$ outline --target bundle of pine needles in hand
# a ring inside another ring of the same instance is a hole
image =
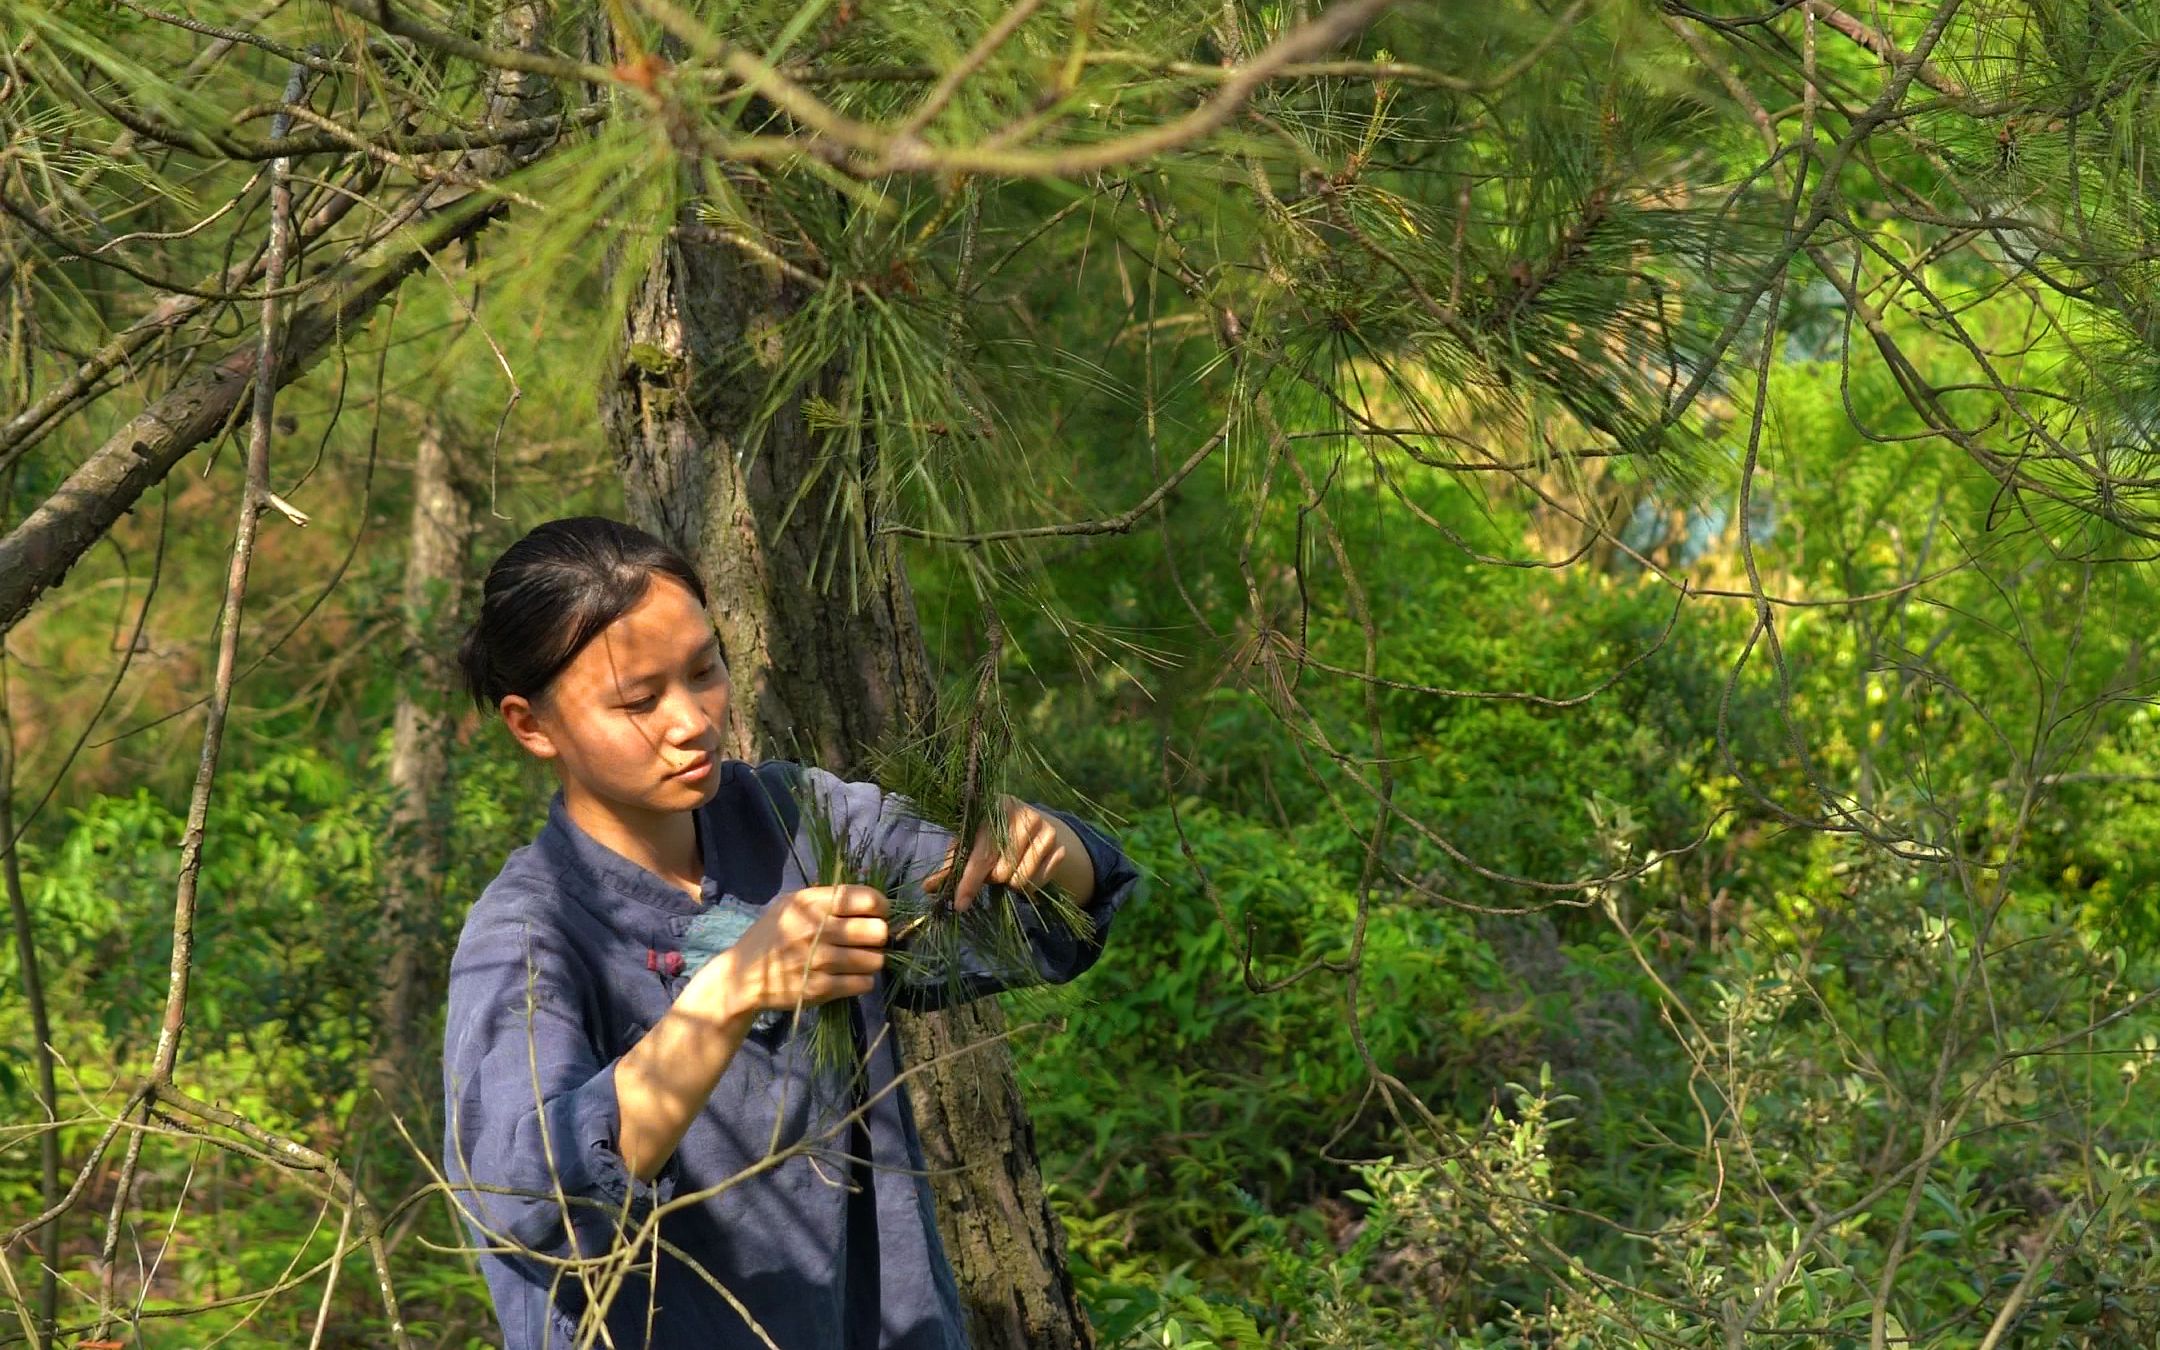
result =
[[[900,860],[860,856],[806,785],[798,782],[795,792],[815,855],[817,885],[869,885],[889,897],[887,967],[896,986],[918,992],[933,1006],[961,1001],[979,991],[983,979],[1002,989],[1040,983],[1034,935],[1057,933],[1084,941],[1093,931],[1092,919],[1072,897],[1051,883],[1023,892],[1001,884],[984,884],[964,911],[953,903],[971,845],[986,825],[1000,855],[1009,850],[1006,783],[1013,741],[994,677],[997,646],[994,638],[973,698],[941,710],[937,729],[925,736],[894,740],[871,756],[871,775],[884,791],[887,812],[952,835],[950,854],[923,875],[904,875]],[[852,1073],[858,1064],[849,999],[819,1005],[809,1032],[815,1067]]]

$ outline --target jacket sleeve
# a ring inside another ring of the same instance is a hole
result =
[[[541,921],[508,917],[469,925],[450,969],[445,1045],[445,1180],[480,1245],[559,1257],[593,1257],[635,1233],[652,1208],[672,1197],[681,1170],[674,1154],[650,1182],[634,1178],[617,1149],[619,1116],[614,1081],[618,1058],[602,1058],[594,1044],[582,992],[591,977],[555,929]]]
[[[889,980],[888,1001],[895,1006],[925,1010],[963,1002],[1008,988],[1034,984],[1068,982],[1086,971],[1101,955],[1115,912],[1139,889],[1141,873],[1112,837],[1065,810],[1029,803],[1069,825],[1086,848],[1094,870],[1095,888],[1084,910],[1090,925],[1079,934],[1043,919],[1032,902],[1001,884],[987,887],[983,899],[1011,902],[1028,938],[1035,965],[1033,972],[997,969],[972,947],[959,953],[962,968],[951,978],[923,981]],[[942,864],[952,844],[953,832],[912,815],[904,801],[885,792],[875,783],[844,780],[813,766],[802,773],[854,852],[884,861],[917,888]]]

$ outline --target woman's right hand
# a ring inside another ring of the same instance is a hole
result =
[[[805,1007],[870,992],[886,957],[888,898],[881,892],[865,885],[811,887],[775,897],[740,939],[700,969],[665,1016],[621,1057],[614,1080],[621,1123],[618,1148],[633,1174],[644,1180],[656,1175],[723,1074],[759,1012]]]
[[[746,1017],[770,1010],[789,1011],[870,992],[884,963],[889,901],[881,891],[861,884],[809,887],[775,897],[745,935],[705,969],[726,982],[725,999],[734,1014]]]

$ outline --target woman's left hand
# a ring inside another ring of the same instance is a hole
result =
[[[1007,826],[1007,849],[998,849],[992,821],[985,819],[968,853],[954,895],[954,909],[967,910],[986,883],[1004,884],[1027,894],[1056,879],[1061,866],[1080,846],[1065,824],[1008,793],[998,801]],[[935,894],[949,873],[957,846],[925,885],[925,890]]]

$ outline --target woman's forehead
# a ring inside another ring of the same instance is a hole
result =
[[[574,659],[565,674],[579,674],[609,683],[629,684],[645,678],[666,675],[717,645],[707,616],[687,589],[671,578],[657,577],[641,600],[601,631]]]

